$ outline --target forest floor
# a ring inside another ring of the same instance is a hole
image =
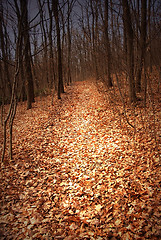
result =
[[[119,239],[127,240],[136,239],[161,239],[161,225],[160,184],[161,176],[158,152],[155,141],[148,134],[144,135],[142,127],[138,128],[135,137],[132,131],[124,119],[120,126],[120,121],[115,115],[114,110],[102,93],[97,88],[93,82],[78,82],[67,88],[66,93],[62,95],[62,100],[55,100],[52,107],[50,96],[41,98],[34,103],[32,109],[27,111],[24,103],[19,103],[13,131],[14,136],[13,151],[13,160],[9,162],[6,157],[5,161],[1,168],[0,189],[1,198],[0,203],[1,212],[0,219],[0,239],[57,239],[61,240],[84,239],[88,240]]]

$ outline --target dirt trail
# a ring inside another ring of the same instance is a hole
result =
[[[0,219],[1,229],[1,239],[81,239],[159,239],[160,232],[158,182],[157,175],[145,169],[145,163],[141,162],[140,157],[133,153],[130,146],[130,138],[122,134],[117,121],[113,116],[112,109],[105,104],[105,98],[98,92],[94,82],[79,82],[67,88],[67,92],[62,96],[62,100],[55,100],[53,108],[49,97],[35,104],[32,110],[26,112],[23,106],[19,106],[18,112],[14,127],[15,137],[14,161],[8,165],[4,165],[1,171],[2,176],[1,181],[1,215]],[[140,167],[136,164],[140,161]]]

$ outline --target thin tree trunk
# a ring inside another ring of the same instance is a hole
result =
[[[131,15],[128,0],[122,0],[123,12],[123,21],[126,34],[127,40],[127,62],[128,66],[129,84],[129,93],[130,101],[131,103],[136,101],[135,83],[134,78],[134,56],[133,35],[134,35],[133,32],[131,17]]]
[[[46,30],[45,25],[43,10],[43,3],[42,5],[41,0],[38,0],[39,9],[40,13],[40,24],[42,33],[42,37],[43,49],[44,49],[43,54],[43,64],[44,72],[43,74],[45,82],[47,82],[48,87],[50,87],[49,73],[48,64],[48,53],[47,38]]]
[[[5,40],[4,40],[5,38],[3,30],[3,10],[2,1],[0,4],[0,44],[2,53],[4,68],[6,79],[7,84],[8,88],[8,90],[11,98],[12,90],[12,88],[10,78],[8,66],[7,62],[8,58],[5,50]]]
[[[29,32],[28,17],[27,0],[21,0],[21,12],[23,19],[23,27],[24,35],[23,33],[24,43],[24,54],[25,68],[26,82],[27,100],[27,109],[31,109],[32,107],[32,102],[34,102],[34,90],[33,79],[31,67],[31,54],[30,41]]]
[[[69,1],[68,4],[68,14],[67,25],[68,41],[68,53],[67,68],[68,68],[67,72],[68,76],[67,74],[67,80],[68,86],[71,82],[71,39],[70,24],[70,10]]]
[[[61,99],[61,93],[65,92],[64,91],[63,81],[62,66],[62,58],[61,47],[60,30],[59,23],[58,8],[58,4],[59,4],[58,0],[53,0],[52,2],[52,6],[55,19],[57,35],[57,43],[58,59],[58,99]]]
[[[139,62],[137,71],[136,82],[136,89],[139,93],[141,90],[141,79],[142,71],[144,64],[145,57],[146,43],[146,36],[147,30],[146,32],[147,24],[146,20],[147,12],[147,0],[142,0],[141,3],[142,4],[141,7],[141,28],[139,50]]]
[[[96,80],[97,81],[99,77],[98,69],[98,65],[97,50],[97,45],[98,35],[97,37],[98,31],[98,9],[96,9],[96,5],[94,9],[94,4],[95,2],[91,0],[90,1],[90,5],[92,16],[92,60],[93,68],[95,72],[95,76]]]
[[[52,36],[53,26],[53,20],[52,9],[51,9],[49,0],[47,0],[48,9],[50,21],[49,26],[49,31],[48,35],[49,41],[49,48],[50,64],[50,90],[53,86],[54,83],[54,87],[56,90],[56,83],[55,70],[54,61],[53,46],[53,40]]]
[[[104,0],[105,8],[105,20],[104,18],[105,32],[106,45],[107,57],[107,78],[108,76],[107,83],[108,87],[112,87],[113,86],[111,76],[111,52],[110,45],[109,36],[108,29],[109,23],[108,8],[109,0]]]

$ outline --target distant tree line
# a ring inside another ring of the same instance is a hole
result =
[[[11,101],[13,78],[16,63],[19,59],[20,65],[17,87],[17,98],[22,101],[27,100],[27,109],[31,109],[35,96],[43,93],[47,93],[50,89],[54,89],[57,93],[59,98],[64,89],[64,85],[69,85],[72,81],[81,80],[93,76],[97,79],[103,79],[108,87],[113,86],[113,74],[118,74],[123,73],[127,78],[128,91],[130,102],[137,101],[136,93],[147,87],[147,80],[143,74],[145,69],[151,72],[155,69],[160,72],[161,61],[160,56],[161,52],[160,48],[161,38],[161,4],[159,0],[137,0],[133,1],[123,0],[118,1],[112,0],[85,0],[81,1],[77,0],[36,0],[32,1],[28,0],[1,0],[0,5],[0,97],[1,104]],[[16,47],[18,39],[18,34],[20,34],[21,41],[18,59],[16,57]]]

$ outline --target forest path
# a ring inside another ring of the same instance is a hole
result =
[[[158,180],[156,173],[146,170],[146,161],[140,158],[142,154],[136,156],[131,149],[129,137],[123,134],[113,116],[112,110],[108,104],[93,82],[79,82],[67,88],[67,93],[62,95],[62,100],[55,100],[52,107],[50,98],[45,98],[34,104],[33,109],[26,112],[23,106],[19,106],[14,128],[15,137],[14,142],[14,161],[2,168],[2,175],[1,188],[2,192],[1,209],[1,239],[63,239],[67,240],[76,239],[112,239],[137,239],[144,236],[156,239],[159,235],[159,209]]]

